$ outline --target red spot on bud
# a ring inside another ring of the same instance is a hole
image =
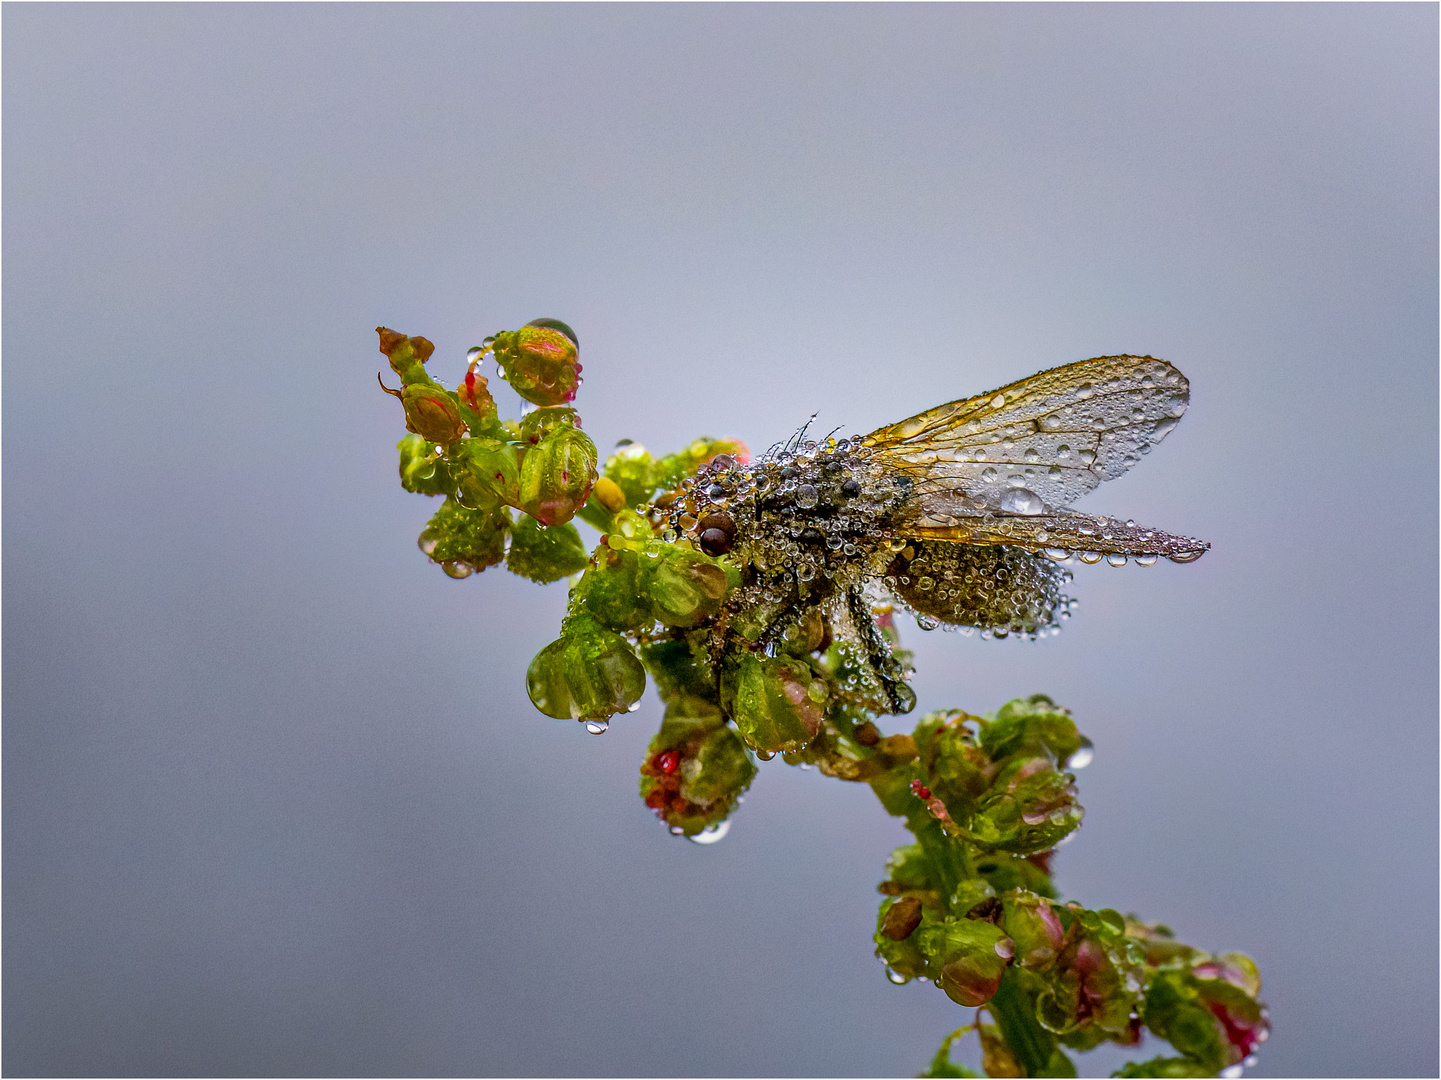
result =
[[[674,750],[668,750],[659,755],[657,761],[657,765],[660,770],[667,775],[672,774],[678,769],[680,762],[680,754]]]
[[[913,794],[924,800],[928,800],[932,797],[930,790],[918,780],[912,780],[910,783],[910,788]]]

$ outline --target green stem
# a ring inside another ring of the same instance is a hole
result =
[[[996,993],[986,1007],[991,1012],[1006,1043],[1024,1067],[1028,1077],[1075,1076],[1074,1068],[1064,1053],[1060,1051],[1053,1036],[1041,1027],[1035,1016],[1034,1004],[1030,996],[1019,983],[1016,969],[1007,970]]]

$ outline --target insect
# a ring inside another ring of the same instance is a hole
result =
[[[742,570],[742,584],[730,594],[723,616],[769,656],[797,636],[818,638],[817,625],[858,652],[875,683],[876,699],[894,713],[908,711],[915,699],[875,617],[876,607],[895,601],[912,610],[925,630],[944,624],[989,636],[1034,638],[1056,632],[1075,602],[1061,592],[1071,577],[1065,563],[1193,562],[1210,547],[1202,541],[1068,509],[1078,497],[1131,468],[1173,429],[1188,406],[1189,384],[1175,366],[1148,356],[1096,357],[1045,371],[985,394],[944,404],[859,438],[807,440],[805,429],[748,465],[722,454],[698,470],[667,509],[669,532],[713,556],[725,555]]]

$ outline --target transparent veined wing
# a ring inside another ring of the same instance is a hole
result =
[[[881,462],[911,475],[917,483],[916,494],[925,508],[940,513],[973,513],[987,511],[1032,516],[1060,511],[1103,481],[1121,475],[1173,430],[1188,405],[1189,383],[1177,369],[1161,359],[1125,355],[1093,358],[1045,371],[988,393],[943,405],[869,434],[863,440]]]
[[[1072,553],[1095,554],[1095,562],[1106,556],[1127,556],[1142,559],[1164,557],[1176,562],[1192,562],[1210,548],[1207,542],[1108,517],[1065,512],[1035,516],[1016,516],[1000,514],[950,515],[926,515],[900,530],[906,537],[972,544],[1005,545],[1045,552],[1060,561]]]

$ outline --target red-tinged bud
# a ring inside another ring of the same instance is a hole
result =
[[[462,418],[459,407],[449,394],[435,386],[414,382],[406,385],[401,398],[405,412],[407,429],[434,443],[447,445],[463,437],[468,429]]]
[[[425,378],[422,366],[434,352],[434,344],[422,337],[409,337],[384,327],[378,327],[377,331],[380,340],[379,349],[388,359],[393,370],[406,382]]]
[[[529,325],[518,330],[497,335],[494,342],[494,354],[502,375],[523,398],[541,406],[565,405],[574,400],[580,380],[581,365],[577,361],[577,343],[564,332],[551,326]]]
[[[596,469],[597,455],[593,442],[582,432],[566,423],[554,428],[535,446],[526,452],[520,471],[519,507],[544,525],[561,524],[570,520],[588,498],[597,476]]]

